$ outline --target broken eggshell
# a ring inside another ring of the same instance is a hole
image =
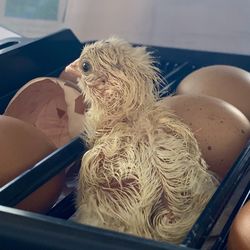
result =
[[[0,188],[24,172],[28,170],[45,157],[54,151],[56,147],[46,135],[39,130],[29,124],[14,118],[0,114]],[[17,208],[34,212],[45,213],[53,206],[62,191],[65,179],[65,171],[63,170],[58,174],[52,178],[27,197],[15,206]]]
[[[17,118],[31,124],[39,129],[50,138],[53,143],[58,147],[60,147],[67,143],[74,137],[80,134],[83,115],[85,109],[84,107],[83,98],[76,84],[61,79],[49,77],[39,77],[41,78],[36,78],[30,81],[21,88],[12,99],[6,109],[4,114],[13,117]]]

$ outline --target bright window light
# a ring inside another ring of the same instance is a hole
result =
[[[25,0],[19,1],[21,0],[8,0],[6,1],[5,10],[5,16],[10,17],[22,18],[29,19],[33,19],[52,20],[57,20],[58,16],[59,0]]]

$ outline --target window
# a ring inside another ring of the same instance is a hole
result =
[[[42,36],[49,33],[53,32],[63,27],[67,5],[68,0],[10,0],[0,0],[0,24],[24,36],[31,37],[35,37]]]

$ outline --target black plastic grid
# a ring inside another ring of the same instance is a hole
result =
[[[46,215],[40,215],[10,208],[23,198],[72,162],[80,158],[85,149],[84,144],[80,138],[76,138],[38,163],[34,167],[0,189],[0,237],[0,249],[102,249],[192,249],[190,248],[201,249],[207,240],[214,225],[222,213],[224,208],[235,189],[239,188],[241,181],[245,178],[250,182],[249,172],[250,168],[250,143],[244,150],[222,183],[181,246],[175,246],[170,244],[147,240],[128,235],[78,224],[67,220],[74,212],[74,193],[70,194],[58,204]],[[0,79],[2,79],[0,91],[0,112],[2,112],[9,101],[18,89],[30,79],[40,76],[56,76],[67,65],[79,56],[82,46],[70,30],[64,30],[55,34],[32,41],[20,42],[11,48],[4,49],[0,54]],[[204,66],[216,64],[225,64],[237,66],[250,71],[250,56],[228,54],[148,46],[159,60],[159,66],[170,87],[165,94],[174,91],[179,82],[188,74],[197,68]],[[221,226],[221,232],[214,245],[215,249],[224,249],[229,226],[239,208],[249,197],[249,184],[236,203],[231,205],[235,207],[226,224]],[[19,62],[26,61],[30,63],[20,65]],[[28,179],[30,184],[28,189],[25,184]],[[223,244],[221,243],[220,239],[223,239]],[[16,72],[10,75],[9,72]],[[40,176],[39,179],[33,176]]]

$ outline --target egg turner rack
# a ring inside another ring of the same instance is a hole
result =
[[[67,219],[74,213],[74,193],[70,194],[57,204],[45,215],[27,212],[13,208],[17,203],[49,179],[54,176],[71,163],[80,158],[86,149],[83,141],[78,136],[68,144],[54,152],[42,160],[33,167],[4,186],[0,188],[0,249],[85,249],[167,249],[171,250],[180,249],[224,249],[229,228],[235,215],[240,207],[249,199],[250,187],[250,142],[245,148],[219,187],[203,212],[181,245],[174,245],[140,238],[124,234],[79,224]],[[0,63],[1,67],[0,76],[1,81],[0,90],[0,113],[2,113],[10,100],[21,86],[31,79],[41,76],[57,76],[70,63],[78,57],[84,44],[80,43],[71,31],[66,29],[39,39],[21,39],[11,47],[2,46],[0,50]],[[174,91],[178,84],[183,78],[194,70],[204,66],[216,64],[225,64],[237,66],[250,71],[250,56],[160,47],[149,46],[149,50],[153,50],[159,61],[159,66],[170,87],[168,91]],[[230,216],[226,216],[225,211],[230,203]],[[163,95],[169,94],[163,91]]]

